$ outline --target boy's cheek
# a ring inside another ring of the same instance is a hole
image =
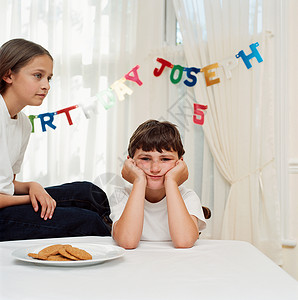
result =
[[[143,170],[143,171],[148,170],[148,166],[145,165],[147,164],[140,160],[135,160],[137,167],[138,167]]]
[[[175,170],[176,173],[180,169],[178,168],[178,163],[179,161],[177,161],[173,164],[173,166],[171,167],[171,171],[172,169],[176,168]],[[177,167],[177,168],[176,167]]]
[[[164,169],[164,172],[165,174],[172,170],[172,169],[176,167],[177,164],[175,163],[173,163],[167,167],[165,171]]]

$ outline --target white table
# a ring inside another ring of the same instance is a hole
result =
[[[123,257],[96,265],[80,267],[57,267],[38,265],[15,260],[11,255],[12,251],[19,248],[60,243],[75,243],[82,242],[115,245],[113,240],[108,237],[79,237],[73,238],[20,241],[4,242],[0,243],[0,299],[30,300],[39,299],[60,299],[67,300],[82,299],[90,300],[94,299],[119,300],[123,299],[132,300],[152,299],[189,300],[193,299],[214,300],[298,300],[298,282],[249,243],[237,241],[198,240],[192,249],[174,249],[170,242],[141,242],[138,248],[134,250],[126,250]]]

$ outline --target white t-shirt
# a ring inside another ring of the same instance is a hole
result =
[[[18,113],[16,119],[11,119],[10,115],[6,106],[6,104],[2,96],[0,94],[0,193],[14,195],[14,187],[13,182],[14,174],[20,173],[21,166],[23,161],[24,155],[29,139],[32,128],[29,118],[22,112]]]
[[[169,229],[168,220],[167,203],[166,197],[156,203],[152,203],[146,200],[144,206],[144,217],[143,230],[141,240],[154,241],[167,241],[171,240]],[[198,223],[200,232],[206,227],[206,223],[203,212],[200,200],[196,193],[192,190],[183,187],[179,187],[180,192],[190,216],[191,214],[198,218]],[[126,187],[124,188],[116,188],[114,192],[109,199],[111,211],[110,217],[114,224],[121,216],[126,204],[132,189],[132,187]]]

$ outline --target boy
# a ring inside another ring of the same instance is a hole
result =
[[[128,249],[136,248],[140,240],[163,241],[171,239],[175,248],[191,248],[199,236],[199,232],[206,227],[205,221],[199,197],[191,190],[178,186],[188,178],[188,170],[183,158],[184,151],[180,136],[176,126],[168,122],[160,122],[156,120],[148,120],[139,126],[131,137],[128,149],[128,157],[124,164],[122,171],[123,178],[133,184],[132,188],[117,188],[110,199],[111,214],[110,216],[113,222],[112,235],[119,246]]]

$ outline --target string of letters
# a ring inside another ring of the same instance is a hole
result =
[[[41,123],[42,131],[46,131],[46,126],[56,130],[56,126],[53,124],[55,115],[65,114],[69,125],[73,124],[70,114],[71,111],[79,107],[83,110],[85,117],[89,119],[91,115],[96,109],[97,101],[101,103],[106,110],[110,108],[116,103],[116,95],[119,101],[123,101],[126,94],[130,95],[134,92],[125,83],[126,79],[134,82],[140,86],[143,84],[139,77],[138,73],[139,65],[137,65],[120,79],[116,81],[106,90],[101,91],[94,97],[80,104],[74,105],[54,112],[50,112],[37,115],[31,115],[29,116],[32,126],[32,132],[34,132],[34,120],[39,118]],[[216,78],[216,74],[214,70],[220,66],[224,67],[223,68],[226,76],[229,80],[231,77],[231,70],[237,66],[238,62],[238,57],[242,59],[247,69],[252,67],[250,60],[255,57],[259,64],[263,60],[257,49],[260,43],[254,43],[249,46],[251,50],[250,54],[246,55],[243,50],[239,51],[235,56],[237,59],[233,57],[201,68],[193,67],[184,67],[180,65],[174,65],[168,61],[162,58],[155,59],[161,64],[160,68],[155,68],[153,72],[154,76],[159,77],[164,71],[166,67],[172,69],[170,73],[170,79],[173,84],[179,83],[182,79],[184,72],[187,78],[183,82],[186,86],[191,87],[197,83],[197,79],[196,75],[200,73],[204,74],[207,87],[216,84],[220,83],[220,78]],[[193,123],[200,125],[204,125],[204,120],[205,112],[209,106],[196,103],[194,103]]]

